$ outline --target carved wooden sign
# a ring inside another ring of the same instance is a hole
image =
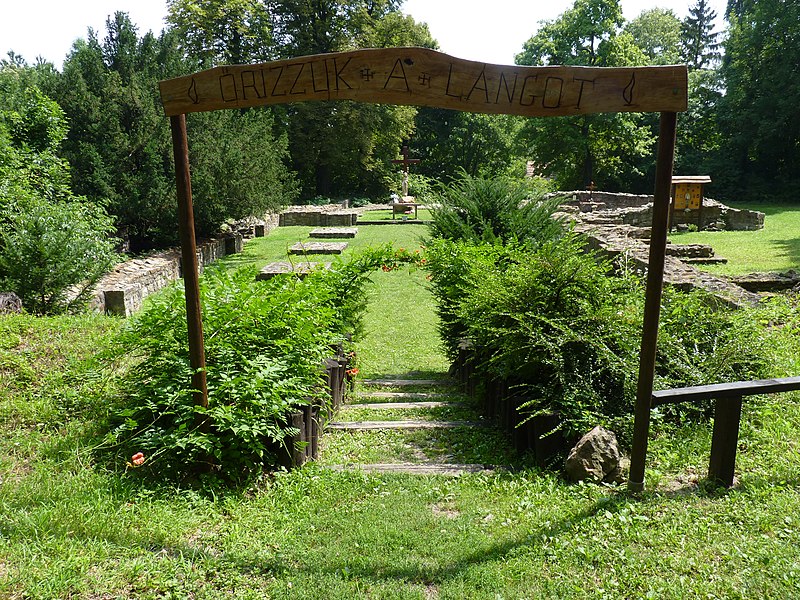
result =
[[[681,112],[687,108],[687,70],[685,66],[668,66],[612,68],[550,66],[540,67],[502,66],[458,59],[432,50],[420,48],[386,48],[317,55],[251,65],[221,66],[186,76],[160,82],[161,99],[167,116],[187,113],[317,100],[351,100],[365,102],[436,107],[473,112],[530,116],[564,116],[606,112]]]

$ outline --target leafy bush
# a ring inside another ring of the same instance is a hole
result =
[[[113,227],[111,220],[100,208],[79,201],[51,203],[32,195],[23,202],[18,202],[12,209],[0,212],[0,280],[3,286],[16,292],[21,298],[26,309],[37,314],[54,314],[84,306],[94,284],[115,262]]]
[[[3,68],[0,75],[0,285],[17,293],[27,309],[35,313],[55,313],[76,308],[85,303],[90,289],[115,260],[112,222],[101,207],[88,204],[85,199],[73,196],[69,188],[69,170],[66,162],[56,155],[68,129],[62,110],[35,86],[25,84],[21,74],[10,68]]]
[[[357,254],[348,263],[337,263],[332,271],[317,270],[301,281],[293,277],[278,277],[268,281],[255,281],[256,269],[246,268],[231,274],[215,269],[206,272],[201,287],[209,399],[207,410],[193,405],[184,292],[176,286],[159,296],[148,309],[127,322],[110,360],[129,363],[119,385],[127,393],[113,410],[105,446],[113,449],[117,457],[143,454],[142,470],[161,477],[179,478],[193,472],[195,466],[212,461],[215,474],[229,481],[239,482],[276,463],[276,453],[289,430],[285,420],[287,413],[321,395],[323,362],[351,331],[358,329],[366,297],[364,286],[374,268],[396,268],[399,264],[415,260],[415,255],[389,246]],[[209,428],[202,431],[196,424],[204,418]]]
[[[209,399],[208,409],[197,408],[193,402],[184,294],[182,289],[174,286],[158,297],[148,309],[128,321],[117,342],[115,359],[126,357],[131,364],[121,383],[121,389],[131,391],[113,411],[112,428],[107,440],[126,457],[138,452],[144,453],[148,469],[167,477],[181,476],[211,458],[222,476],[233,481],[245,478],[261,466],[274,463],[275,454],[287,431],[284,419],[290,408],[308,403],[311,396],[317,395],[321,380],[320,365],[330,353],[330,345],[342,340],[332,324],[336,316],[329,288],[282,277],[266,282],[255,282],[255,269],[244,269],[230,275],[218,270],[205,274],[201,287]],[[196,425],[199,415],[206,418],[211,428],[203,432]]]
[[[462,172],[461,178],[437,194],[432,209],[432,221],[431,232],[434,237],[452,240],[468,240],[473,242],[500,243],[522,242],[536,244],[557,237],[562,232],[562,226],[553,216],[558,206],[558,199],[547,200],[531,195],[534,190],[529,184],[507,178],[492,178],[474,177]]]
[[[503,380],[532,399],[522,409],[533,414],[558,412],[564,420],[564,427],[569,434],[582,433],[598,423],[613,427],[625,440],[630,430],[637,377],[644,294],[642,283],[634,275],[609,276],[611,265],[594,254],[584,252],[584,239],[569,233],[533,249],[517,245],[475,244],[437,240],[428,247],[429,268],[442,319],[441,331],[451,359],[456,356],[460,339],[469,338],[475,349],[478,380]],[[717,307],[710,296],[703,292],[686,293],[668,289],[665,293],[659,341],[656,386],[662,388],[756,378],[769,374],[769,352],[757,320],[750,311],[734,311]],[[706,407],[681,406],[664,409],[657,414],[673,421],[708,417]]]

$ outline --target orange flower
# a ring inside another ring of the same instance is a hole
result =
[[[143,453],[141,452],[136,453],[132,457],[131,462],[132,460],[133,465],[137,467],[142,465],[145,461],[145,457]]]

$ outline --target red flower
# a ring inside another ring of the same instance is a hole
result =
[[[138,452],[132,456],[131,463],[132,461],[133,465],[137,467],[142,465],[145,461],[145,457],[143,453],[142,452]]]

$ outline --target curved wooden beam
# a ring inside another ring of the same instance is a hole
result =
[[[681,112],[687,108],[687,68],[683,66],[664,66],[611,68],[552,66],[536,67],[496,65],[464,60],[424,48],[369,49],[302,57],[252,65],[221,66],[159,83],[165,114],[171,116],[187,113],[252,107],[293,102],[339,100],[434,107],[473,112],[530,116],[564,116],[609,112]]]

